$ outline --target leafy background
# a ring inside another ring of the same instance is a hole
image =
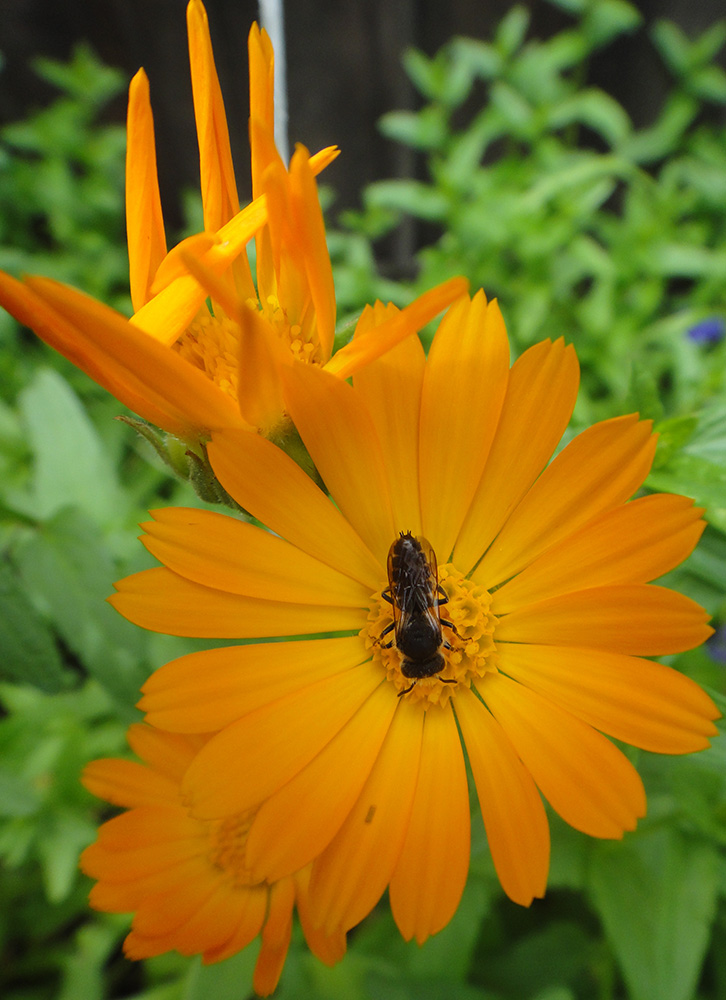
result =
[[[726,106],[726,76],[715,63],[726,42],[726,21],[689,40],[672,22],[644,25],[636,8],[622,0],[555,0],[570,16],[569,27],[546,39],[531,36],[527,9],[514,6],[486,40],[454,38],[432,58],[411,50],[404,64],[422,100],[419,112],[390,112],[380,123],[385,135],[425,156],[424,178],[378,182],[361,192],[361,209],[344,214],[330,233],[343,340],[351,333],[346,321],[375,296],[404,303],[442,278],[461,272],[500,300],[516,354],[542,337],[563,335],[577,346],[584,379],[570,434],[596,420],[636,409],[656,422],[661,440],[647,488],[685,493],[706,507],[709,526],[695,554],[665,581],[706,605],[720,631],[705,648],[670,659],[726,705],[726,135],[712,112]],[[161,663],[203,644],[146,633],[121,620],[104,601],[115,580],[150,563],[134,535],[148,508],[161,504],[198,503],[188,485],[170,480],[141,439],[116,419],[119,405],[4,314],[0,317],[0,707],[0,995],[8,1000],[203,1000],[236,1000],[249,995],[255,948],[209,969],[172,954],[134,965],[120,955],[128,918],[91,913],[86,904],[89,882],[77,872],[77,856],[107,813],[77,782],[86,760],[125,752],[123,738],[141,682]],[[310,958],[297,931],[278,993],[281,998],[522,1000],[726,1000],[726,748],[719,739],[709,751],[681,759],[628,750],[646,782],[650,812],[637,831],[618,843],[590,841],[552,817],[553,859],[548,896],[525,911],[503,898],[476,820],[469,885],[453,922],[422,948],[402,942],[384,903],[350,938],[349,955],[332,971]],[[99,123],[102,110],[126,86],[120,75],[80,47],[68,64],[38,59],[35,70],[59,90],[50,106],[0,130],[0,266],[12,273],[39,272],[70,282],[129,313],[123,222],[123,128]],[[654,122],[637,129],[613,96],[588,84],[588,63],[624,34],[645,30],[670,77],[669,90]],[[379,260],[381,247],[404,218],[414,216],[424,234],[413,281],[393,280]],[[188,227],[199,228],[199,206],[188,196]]]

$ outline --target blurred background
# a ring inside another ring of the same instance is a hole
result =
[[[431,3],[394,0],[289,3],[286,13],[290,138],[312,149],[338,143],[343,154],[320,178],[335,276],[341,343],[364,304],[378,297],[401,304],[454,273],[500,299],[515,355],[540,338],[563,336],[578,349],[583,383],[568,437],[594,421],[636,410],[655,421],[660,444],[646,490],[682,492],[706,508],[707,528],[695,554],[663,581],[705,605],[717,631],[706,647],[669,659],[726,707],[726,27],[722,5],[704,0],[551,0]],[[115,580],[151,563],[136,540],[137,524],[154,505],[199,503],[188,484],[171,479],[143,440],[116,419],[120,405],[3,313],[0,323],[0,993],[3,1000],[240,1000],[248,995],[255,948],[216,968],[171,955],[132,965],[120,954],[129,919],[90,913],[76,858],[108,812],[78,785],[86,760],[125,752],[123,735],[143,680],[161,663],[205,644],[145,633],[120,619],[104,602]],[[349,956],[333,971],[310,959],[297,932],[279,991],[280,998],[376,1000],[726,1000],[726,751],[720,738],[708,752],[676,759],[628,750],[647,784],[649,815],[621,844],[590,841],[552,817],[553,857],[548,897],[524,911],[503,898],[477,821],[469,885],[455,920],[423,948],[402,943],[385,904],[351,936]],[[201,228],[197,150],[189,78],[184,0],[112,0],[62,5],[53,0],[4,0],[0,22],[0,268],[55,276],[130,314],[123,210],[126,87],[141,64],[150,78],[164,212],[170,241]],[[246,34],[258,10],[246,0],[207,0],[207,12],[231,131],[240,198],[249,192]]]

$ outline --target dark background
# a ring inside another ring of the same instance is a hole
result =
[[[290,142],[302,141],[312,152],[327,144],[338,144],[344,153],[324,176],[338,193],[336,208],[358,205],[361,186],[374,180],[412,174],[418,167],[411,153],[384,139],[376,129],[376,120],[387,111],[415,106],[416,97],[401,67],[400,54],[411,45],[433,54],[454,34],[490,38],[494,24],[513,6],[511,0],[294,0],[286,5]],[[39,53],[66,60],[78,40],[87,39],[105,63],[122,68],[129,77],[143,64],[149,76],[155,120],[162,194],[170,228],[179,223],[178,191],[199,181],[186,40],[185,0],[88,0],[78,3],[59,0],[2,0],[0,19],[0,49],[6,62],[0,77],[0,123],[22,118],[27,109],[49,102],[54,92],[34,75],[28,63]],[[250,193],[247,136],[248,97],[246,38],[250,23],[259,15],[253,0],[206,0],[212,38],[229,121],[241,200]],[[595,58],[590,82],[608,89],[623,103],[638,126],[652,121],[661,101],[667,80],[644,27]],[[664,16],[673,20],[692,38],[726,14],[726,6],[719,0],[645,0],[637,5],[647,25]],[[533,33],[545,37],[569,24],[568,16],[543,0],[530,0]],[[108,111],[109,119],[125,120],[125,100],[120,98]]]

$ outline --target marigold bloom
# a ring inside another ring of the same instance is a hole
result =
[[[314,177],[339,154],[332,146],[311,157],[299,146],[287,171],[274,144],[273,53],[268,37],[253,24],[249,38],[250,92],[250,137],[254,201],[240,213],[224,106],[214,61],[206,13],[201,0],[189,0],[187,18],[205,231],[167,251],[157,174],[155,140],[147,77],[141,69],[130,84],[127,133],[126,198],[131,297],[135,313],[131,320],[74,290],[47,279],[32,276],[21,283],[0,271],[0,304],[144,419],[192,443],[218,427],[247,427],[278,438],[289,430],[278,368],[294,359],[330,367],[336,314],[333,279]],[[467,289],[464,279],[455,279],[426,294],[396,318],[393,327],[378,331],[361,363],[421,328]],[[245,247],[257,235],[257,289],[251,274]],[[353,361],[344,347],[334,365],[350,374]]]
[[[650,423],[632,415],[604,421],[578,435],[549,463],[575,403],[579,374],[573,347],[545,341],[526,351],[510,369],[508,341],[499,308],[479,294],[454,305],[443,319],[426,360],[418,339],[412,337],[355,375],[352,386],[311,365],[288,368],[286,390],[292,416],[334,503],[283,452],[258,435],[231,429],[213,435],[209,458],[224,488],[271,531],[216,513],[186,509],[153,511],[143,543],[165,565],[121,580],[111,603],[127,618],[153,631],[220,638],[298,637],[193,653],[164,666],[147,681],[141,705],[153,725],[176,732],[217,732],[191,763],[183,784],[194,814],[209,821],[258,807],[247,841],[247,862],[256,876],[275,880],[313,861],[310,903],[321,927],[349,929],[369,912],[388,885],[394,917],[403,935],[421,942],[448,923],[458,904],[468,871],[470,825],[464,746],[469,759],[494,864],[507,895],[525,906],[546,890],[550,834],[540,792],[568,824],[595,837],[619,838],[645,814],[644,790],[636,769],[605,735],[651,751],[682,754],[707,747],[718,711],[698,685],[672,669],[642,657],[686,651],[710,635],[705,611],[687,597],[650,583],[687,557],[702,532],[701,510],[683,496],[653,495],[630,500],[648,473],[656,446]],[[442,593],[442,669],[410,685],[397,644],[386,647],[392,615],[386,567],[389,549],[402,531],[425,536],[435,551]]]
[[[181,801],[181,780],[196,752],[206,743],[206,737],[167,734],[143,725],[131,725],[128,734],[129,743],[144,764],[116,758],[93,761],[84,772],[83,782],[93,794],[128,810],[100,826],[97,841],[82,853],[81,868],[98,881],[91,891],[91,905],[108,912],[135,912],[132,928],[124,943],[125,954],[133,960],[153,956],[174,949],[186,955],[201,954],[204,963],[218,962],[234,955],[261,934],[261,948],[255,968],[254,989],[264,997],[275,989],[283,967],[291,935],[293,907],[297,907],[309,946],[323,962],[332,966],[345,952],[345,935],[339,931],[329,935],[311,926],[308,910],[309,869],[270,883],[251,878],[244,859],[245,838],[255,811],[210,822],[192,818]]]

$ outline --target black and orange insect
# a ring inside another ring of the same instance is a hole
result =
[[[390,548],[387,562],[389,586],[381,596],[393,606],[393,622],[381,633],[380,640],[393,630],[395,638],[382,646],[389,649],[394,643],[403,656],[401,673],[414,681],[409,687],[399,693],[399,697],[410,692],[418,680],[438,674],[446,664],[440,648],[452,648],[443,636],[442,625],[456,633],[455,625],[440,616],[439,607],[447,602],[448,598],[438,582],[437,562],[433,548],[425,538],[413,536],[410,532],[401,532]],[[454,680],[439,678],[445,683],[455,683]]]

